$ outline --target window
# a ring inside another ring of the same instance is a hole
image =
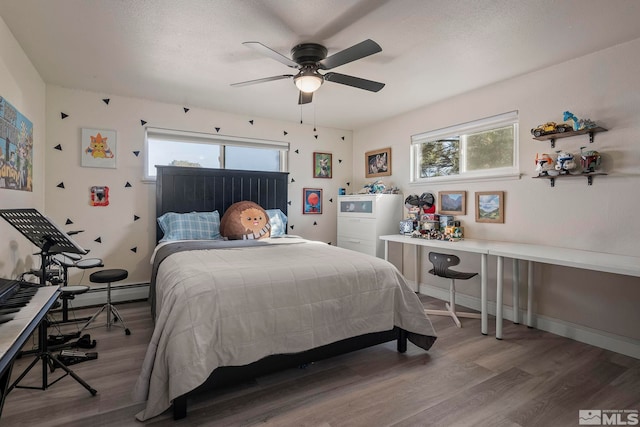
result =
[[[167,165],[251,170],[272,171],[286,171],[289,143],[273,141],[234,137],[202,133],[153,128],[146,128],[146,145],[145,180],[155,180],[156,172],[155,165]]]
[[[273,171],[280,171],[280,150],[272,148],[249,147],[226,145],[224,153],[225,167],[231,169]]]
[[[518,115],[516,111],[412,136],[412,182],[426,182],[519,176],[517,144],[518,126]]]

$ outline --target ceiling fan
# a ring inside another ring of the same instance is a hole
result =
[[[318,70],[329,70],[348,63],[382,51],[381,47],[374,41],[369,39],[327,57],[327,50],[324,46],[314,43],[305,43],[297,45],[291,49],[291,59],[284,56],[259,42],[246,42],[242,44],[260,53],[299,71],[296,75],[287,74],[230,84],[237,87],[278,80],[292,78],[296,87],[300,90],[298,104],[306,104],[312,101],[313,93],[326,81],[342,84],[374,92],[381,90],[386,84],[344,74],[332,72],[321,74]]]

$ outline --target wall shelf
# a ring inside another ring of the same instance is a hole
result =
[[[594,134],[607,131],[607,129],[600,127],[594,127],[596,128],[585,129],[577,131],[573,131],[559,132],[540,136],[532,138],[539,141],[547,141],[547,140],[551,142],[551,148],[555,148],[555,143],[556,139],[569,137],[587,134],[589,135],[589,142],[592,143],[594,142]]]
[[[552,176],[550,175],[542,175],[531,177],[537,179],[546,179],[550,180],[550,186],[553,187],[555,186],[555,180],[558,179],[570,178],[581,177],[586,177],[588,185],[592,185],[593,177],[597,175],[607,175],[606,173],[598,172],[585,172],[587,173],[573,174],[565,174]]]

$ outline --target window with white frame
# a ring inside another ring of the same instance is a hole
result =
[[[148,127],[146,131],[145,144],[146,149],[145,174],[144,180],[155,181],[156,173],[155,165],[168,165],[210,168],[218,168],[286,172],[288,167],[287,160],[289,144],[284,142],[226,136],[213,134],[154,128]]]
[[[412,136],[411,140],[412,144],[411,155],[412,168],[411,181],[415,183],[519,176],[518,153],[518,111],[511,112]]]

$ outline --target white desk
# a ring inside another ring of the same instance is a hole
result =
[[[537,262],[631,276],[640,277],[640,257],[628,256],[549,246],[484,240],[466,239],[456,242],[443,241],[414,238],[397,234],[381,236],[380,239],[385,240],[385,259],[388,259],[388,242],[396,242],[415,246],[415,275],[416,281],[419,286],[419,271],[420,250],[421,246],[465,252],[478,253],[482,254],[481,267],[481,331],[485,336],[488,330],[487,299],[487,258],[489,254],[497,257],[496,304],[496,339],[502,339],[503,306],[503,272],[504,258],[528,261],[527,325],[532,327],[533,263]],[[518,289],[519,275],[518,262],[513,263],[513,298],[514,322],[519,323]]]
[[[480,278],[481,280],[481,333],[487,336],[488,326],[487,295],[487,272],[489,248],[492,242],[483,240],[465,239],[457,242],[423,239],[398,234],[394,235],[384,235],[379,238],[385,242],[385,260],[388,260],[388,248],[389,242],[394,242],[413,245],[415,249],[414,275],[418,288],[420,281],[420,247],[426,247],[474,253],[481,254]]]
[[[496,338],[502,339],[502,315],[503,257],[528,261],[528,288],[527,325],[532,327],[533,262],[538,262],[624,275],[640,277],[640,257],[628,256],[582,250],[530,244],[501,242],[490,242],[489,254],[497,257],[496,328]],[[514,303],[514,321],[517,321],[517,315],[518,306]],[[517,273],[514,268],[514,280],[517,280]],[[513,300],[517,301],[515,295]]]

